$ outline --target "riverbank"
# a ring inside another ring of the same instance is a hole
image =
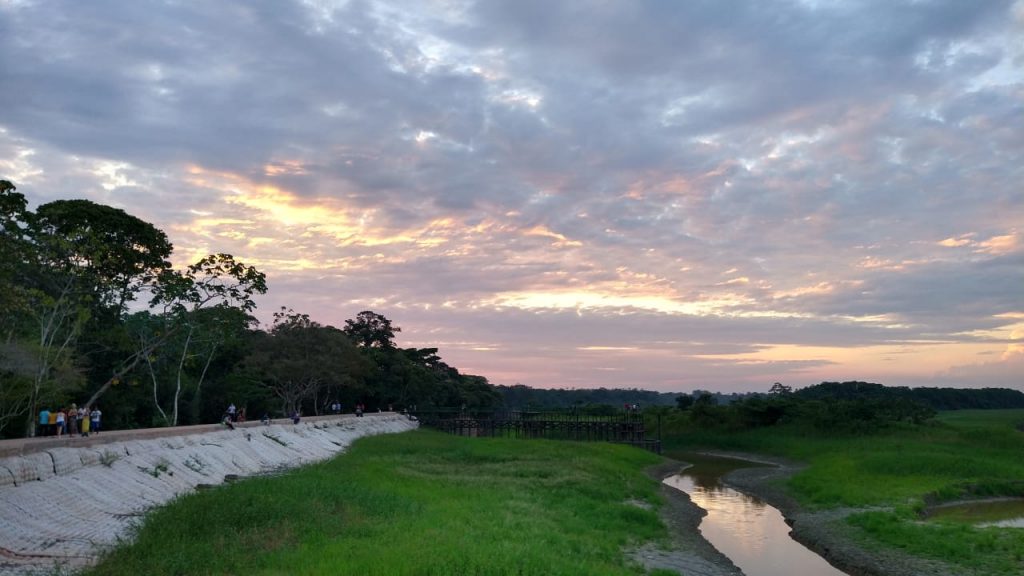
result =
[[[706,512],[691,501],[687,494],[662,483],[664,478],[678,473],[687,467],[688,463],[667,459],[660,464],[646,469],[647,475],[660,484],[660,494],[663,499],[663,504],[659,511],[659,516],[670,532],[670,546],[646,545],[629,553],[630,558],[649,570],[663,570],[690,576],[742,576],[742,572],[725,556],[711,545],[700,533],[699,526]]]
[[[666,454],[682,459],[686,453],[715,453],[773,462],[774,467],[737,471],[724,478],[730,486],[763,499],[784,513],[798,539],[852,575],[903,576],[914,574],[1016,576],[1024,572],[1024,530],[980,527],[961,522],[925,520],[926,507],[943,502],[999,496],[1022,496],[1020,479],[1024,477],[1024,435],[1017,427],[1024,419],[1022,410],[980,410],[940,413],[935,420],[919,425],[892,425],[866,433],[814,429],[796,424],[736,430],[695,425],[684,412],[665,419],[664,442]]]
[[[734,470],[722,478],[725,484],[759,499],[780,510],[792,529],[791,537],[824,558],[831,564],[851,576],[959,576],[984,575],[942,562],[924,559],[893,549],[875,547],[867,548],[844,521],[849,515],[879,508],[855,508],[845,507],[815,511],[803,507],[783,487],[786,481],[806,467],[785,459],[745,453],[714,452],[709,455],[752,461],[765,465]]]
[[[365,417],[341,416],[310,418],[299,424],[269,424],[252,423],[230,430],[223,426],[212,426],[103,433],[80,441],[65,439],[33,439],[7,442],[6,448],[13,454],[0,459],[0,574],[46,574],[84,567],[130,534],[147,512],[178,497],[234,479],[323,460],[347,448],[357,437],[412,430],[417,424],[397,414],[372,414]]]

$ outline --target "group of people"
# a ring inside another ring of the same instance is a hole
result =
[[[225,411],[224,419],[229,420],[233,423],[244,422],[246,421],[246,411],[245,407],[237,408],[232,402]]]
[[[329,407],[332,414],[342,414],[342,403],[335,401],[330,404]],[[365,411],[365,405],[362,403],[357,403],[354,407],[354,412],[357,417],[361,417]],[[388,408],[390,412],[393,409],[389,403]],[[378,407],[378,412],[382,411]]]
[[[245,407],[238,409],[232,402],[226,410],[222,419],[222,423],[232,430],[234,429],[234,424],[240,422],[246,422],[246,412]]]
[[[63,407],[53,411],[46,408],[42,409],[39,414],[39,436],[56,436],[60,437],[66,434],[72,437],[76,435],[87,437],[90,433],[98,434],[100,430],[102,413],[97,405],[91,408],[84,406],[79,408],[76,404],[72,404],[68,407]]]
[[[233,430],[236,423],[245,421],[245,408],[237,408],[232,402],[225,411],[222,420],[222,424]],[[329,405],[330,411],[334,414],[340,414],[342,410],[342,406],[340,402],[335,401]],[[301,421],[301,414],[298,410],[294,410],[288,415],[295,425]],[[365,410],[364,404],[358,403],[354,408],[355,416],[362,417]],[[261,424],[270,425],[270,417],[265,412],[261,419]],[[387,407],[391,410],[391,404]]]

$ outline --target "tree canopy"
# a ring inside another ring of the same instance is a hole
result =
[[[285,308],[276,314],[272,326],[262,330],[253,316],[259,296],[268,290],[264,273],[226,253],[215,253],[179,270],[170,264],[174,248],[166,234],[155,226],[120,209],[86,200],[56,200],[29,211],[27,199],[9,180],[0,183],[0,437],[36,433],[35,423],[39,409],[103,403],[104,419],[109,427],[124,428],[216,422],[229,403],[248,408],[250,414],[323,413],[332,403],[340,403],[350,411],[357,402],[371,410],[391,407],[469,405],[488,408],[500,404],[500,396],[484,377],[463,374],[442,361],[436,348],[397,348],[394,336],[402,330],[384,315],[365,309],[339,329]]]

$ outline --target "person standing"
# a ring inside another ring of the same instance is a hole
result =
[[[44,408],[39,412],[39,427],[38,436],[46,436],[49,424],[49,417],[50,413],[48,409]]]
[[[88,437],[90,429],[90,416],[85,406],[79,408],[78,413],[78,417],[80,424],[80,433],[82,437]]]
[[[96,405],[90,413],[90,428],[92,432],[97,434],[100,432],[101,424],[101,417],[102,413]]]
[[[227,409],[227,414],[230,420],[233,422],[237,421],[236,414],[236,407],[232,402]]]
[[[67,413],[67,431],[69,436],[73,437],[78,434],[78,412],[77,405],[73,403]]]
[[[66,413],[64,409],[60,409],[57,413],[56,420],[56,435],[60,437],[64,434],[65,430],[66,422]]]

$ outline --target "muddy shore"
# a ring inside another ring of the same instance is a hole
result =
[[[672,570],[688,576],[742,576],[742,572],[725,556],[712,546],[700,533],[698,527],[706,512],[691,501],[688,495],[662,483],[659,490],[665,502],[659,512],[670,532],[671,546],[659,547],[649,544],[631,552],[630,557],[648,570],[659,569]],[[646,470],[648,475],[659,482],[685,468],[689,464],[669,459],[662,463]]]
[[[712,455],[742,459],[763,463],[767,466],[734,470],[722,478],[725,484],[756,497],[779,509],[792,529],[792,537],[823,557],[834,566],[852,576],[984,576],[978,573],[943,563],[914,557],[896,549],[866,549],[854,539],[851,528],[843,521],[847,516],[863,510],[850,508],[810,511],[800,506],[783,488],[785,480],[802,469],[801,464],[759,455],[717,452]],[[702,576],[736,575],[741,573],[729,560],[710,545],[699,532],[698,526],[706,513],[690,501],[686,494],[662,484],[661,490],[666,502],[661,513],[672,535],[673,547],[669,550],[657,550],[650,547],[635,551],[632,557],[648,569],[661,568]],[[669,460],[648,470],[648,474],[659,481],[685,468],[687,463]]]

